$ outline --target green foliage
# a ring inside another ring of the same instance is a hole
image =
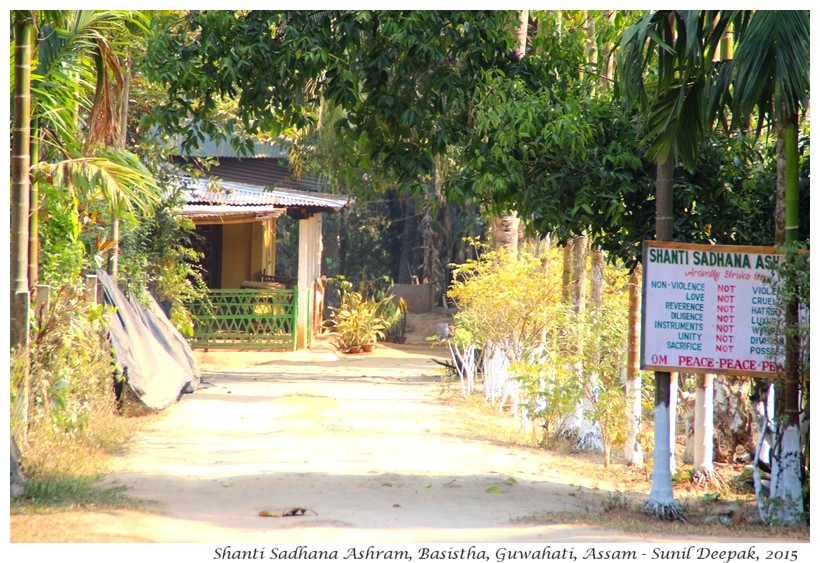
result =
[[[604,448],[604,466],[609,464],[609,453],[612,447],[622,445],[626,440],[630,423],[627,412],[627,398],[623,388],[626,371],[626,347],[628,324],[628,294],[625,290],[626,276],[621,272],[610,272],[605,287],[603,302],[600,309],[588,305],[583,338],[584,351],[583,366],[585,374],[583,381],[584,393],[584,416],[593,423],[598,423]]]
[[[40,212],[40,282],[47,285],[58,286],[64,283],[76,280],[88,265],[85,246],[81,239],[82,225],[77,199],[66,196],[64,192],[50,184],[41,185],[42,206]]]
[[[521,405],[526,411],[527,417],[535,427],[543,430],[541,444],[547,444],[551,436],[560,433],[564,419],[575,410],[584,393],[582,382],[579,380],[573,357],[547,350],[543,355],[532,361],[519,361],[511,363],[511,372],[521,385]],[[566,335],[570,332],[562,330],[560,319],[568,320],[573,314],[570,307],[561,306],[554,324],[557,334]]]
[[[551,321],[549,311],[551,306],[558,304],[561,296],[547,280],[554,279],[556,268],[560,269],[560,261],[555,253],[540,258],[524,252],[518,258],[502,251],[490,251],[477,240],[475,245],[478,258],[456,266],[453,273],[454,279],[447,296],[454,300],[459,309],[454,318],[456,328],[472,342],[482,346],[490,342],[502,347],[502,351],[511,361],[529,358],[541,344],[543,332],[549,328]]]
[[[172,323],[184,334],[193,335],[193,319],[187,307],[191,302],[205,299],[207,291],[199,264],[200,254],[194,250],[195,227],[191,221],[179,215],[178,208],[183,198],[180,190],[167,197],[155,210],[154,214],[139,221],[124,222],[122,230],[120,269],[129,289],[139,296],[148,289],[165,309]]]
[[[669,154],[689,168],[693,167],[697,158],[697,146],[715,117],[722,109],[724,90],[714,85],[725,83],[725,72],[721,75],[721,68],[713,62],[721,41],[729,28],[738,34],[745,26],[749,13],[733,11],[659,10],[647,13],[624,32],[618,58],[619,92],[628,108],[639,108],[645,119],[644,134],[650,157],[659,162],[665,161]]]
[[[529,84],[523,77],[510,78],[497,74],[484,78],[487,89],[473,104],[473,134],[463,150],[463,166],[448,186],[448,193],[481,198],[492,210],[513,209],[538,233],[555,233],[560,243],[584,230],[613,258],[632,264],[640,254],[640,241],[651,236],[655,168],[640,149],[640,121],[607,96],[577,96],[577,89],[570,92],[543,87],[542,83]],[[576,85],[581,90],[592,86]]]
[[[742,122],[755,111],[759,112],[758,129],[772,127],[777,120],[789,115],[796,116],[801,108],[807,107],[810,87],[810,14],[808,10],[758,10],[753,12],[747,27],[737,30],[738,46],[733,61],[735,83],[733,91],[736,121]]]
[[[152,79],[168,87],[169,103],[157,109],[157,119],[168,132],[180,135],[188,145],[196,145],[207,137],[225,135],[209,119],[221,97],[237,97],[239,117],[250,132],[282,133],[290,128],[301,129],[317,120],[320,97],[345,110],[335,127],[359,146],[358,151],[410,183],[431,172],[435,155],[444,154],[468,125],[466,100],[486,69],[508,67],[516,14],[512,11],[359,11],[287,12],[253,11],[242,12],[194,11],[156,21],[156,33],[144,61]]]
[[[29,352],[30,362],[29,384],[25,381],[23,363],[13,361],[11,383],[12,428],[21,443],[25,443],[25,437],[32,433],[64,434],[78,436],[89,430],[90,422],[97,411],[114,411],[112,358],[106,336],[107,316],[104,307],[86,302],[81,287],[66,285],[51,293],[48,309],[38,309],[32,327],[32,339]],[[27,390],[29,398],[28,414],[19,411],[25,403],[19,400]]]
[[[365,297],[361,292],[351,290],[349,285],[342,288],[340,307],[331,307],[331,317],[326,323],[332,332],[338,335],[342,348],[346,350],[375,342],[380,338],[384,338],[388,323],[380,314],[386,311],[382,303]]]
[[[514,257],[502,251],[481,251],[479,258],[456,267],[456,280],[448,294],[460,309],[454,318],[455,328],[454,338],[460,345],[473,344],[481,348],[498,347],[510,361],[512,376],[521,383],[521,403],[534,425],[544,429],[544,438],[561,429],[562,422],[582,405],[582,415],[600,427],[606,456],[612,447],[624,442],[629,426],[623,382],[625,375],[628,301],[626,269],[613,267],[605,270],[603,305],[598,309],[590,302],[583,313],[577,313],[571,303],[562,302],[562,292],[555,289],[562,284],[563,252],[556,247],[537,257],[525,251]]]
[[[383,320],[385,327],[385,337],[401,337],[405,336],[408,307],[406,301],[401,297],[397,298],[390,296],[378,300],[377,305],[376,315]]]
[[[697,167],[693,171],[677,170],[675,181],[675,209],[679,210],[675,218],[675,231],[688,241],[707,244],[726,244],[771,245],[774,239],[773,223],[775,196],[772,186],[775,182],[775,172],[774,145],[764,143],[746,136],[735,135],[709,134],[700,145]]]

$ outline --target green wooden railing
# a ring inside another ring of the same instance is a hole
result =
[[[209,349],[225,348],[240,349],[296,349],[296,335],[297,289],[218,289],[210,290],[210,304],[206,302],[197,302],[193,304],[191,311],[196,320],[193,337],[190,339],[191,347]]]

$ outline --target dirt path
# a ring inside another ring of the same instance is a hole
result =
[[[158,501],[165,518],[158,518],[155,526],[141,528],[141,533],[159,542],[212,541],[215,536],[233,542],[390,541],[525,541],[561,538],[562,528],[513,526],[511,520],[545,510],[582,509],[585,502],[571,485],[555,480],[560,468],[547,468],[539,456],[468,438],[455,410],[445,407],[437,397],[440,383],[430,346],[382,346],[373,354],[337,357],[328,347],[307,355],[211,353],[200,355],[207,385],[175,406],[141,438],[115,477],[127,485],[131,496]],[[260,512],[293,507],[309,508],[303,516],[279,518],[259,517]]]
[[[572,525],[536,525],[516,523],[517,519],[545,511],[583,510],[587,506],[601,507],[597,496],[607,491],[579,485],[579,478],[561,469],[559,456],[545,452],[513,448],[474,438],[456,411],[439,400],[440,376],[430,358],[437,353],[429,346],[382,345],[372,354],[345,357],[336,355],[328,344],[316,346],[313,351],[284,354],[266,353],[211,352],[198,354],[205,384],[152,421],[111,476],[112,482],[126,484],[130,496],[156,503],[156,513],[124,511],[91,515],[59,525],[68,526],[76,541],[201,542],[224,544],[255,543],[422,542],[649,542],[661,539]],[[259,516],[295,507],[306,509],[303,514],[286,517]]]

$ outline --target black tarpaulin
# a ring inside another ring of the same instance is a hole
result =
[[[147,407],[154,410],[163,410],[178,400],[183,393],[193,392],[199,384],[200,374],[189,344],[167,318],[152,296],[146,295],[147,305],[138,302],[133,296],[129,299],[121,292],[109,274],[104,271],[98,271],[97,276],[104,290],[105,302],[116,309],[109,326],[109,336],[116,355],[115,361],[131,394]]]

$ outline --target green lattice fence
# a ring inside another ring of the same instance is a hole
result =
[[[198,302],[193,305],[191,312],[197,320],[195,325],[194,334],[190,341],[193,348],[286,349],[296,350],[296,331],[297,289],[216,289],[210,291],[210,306],[204,302]]]

